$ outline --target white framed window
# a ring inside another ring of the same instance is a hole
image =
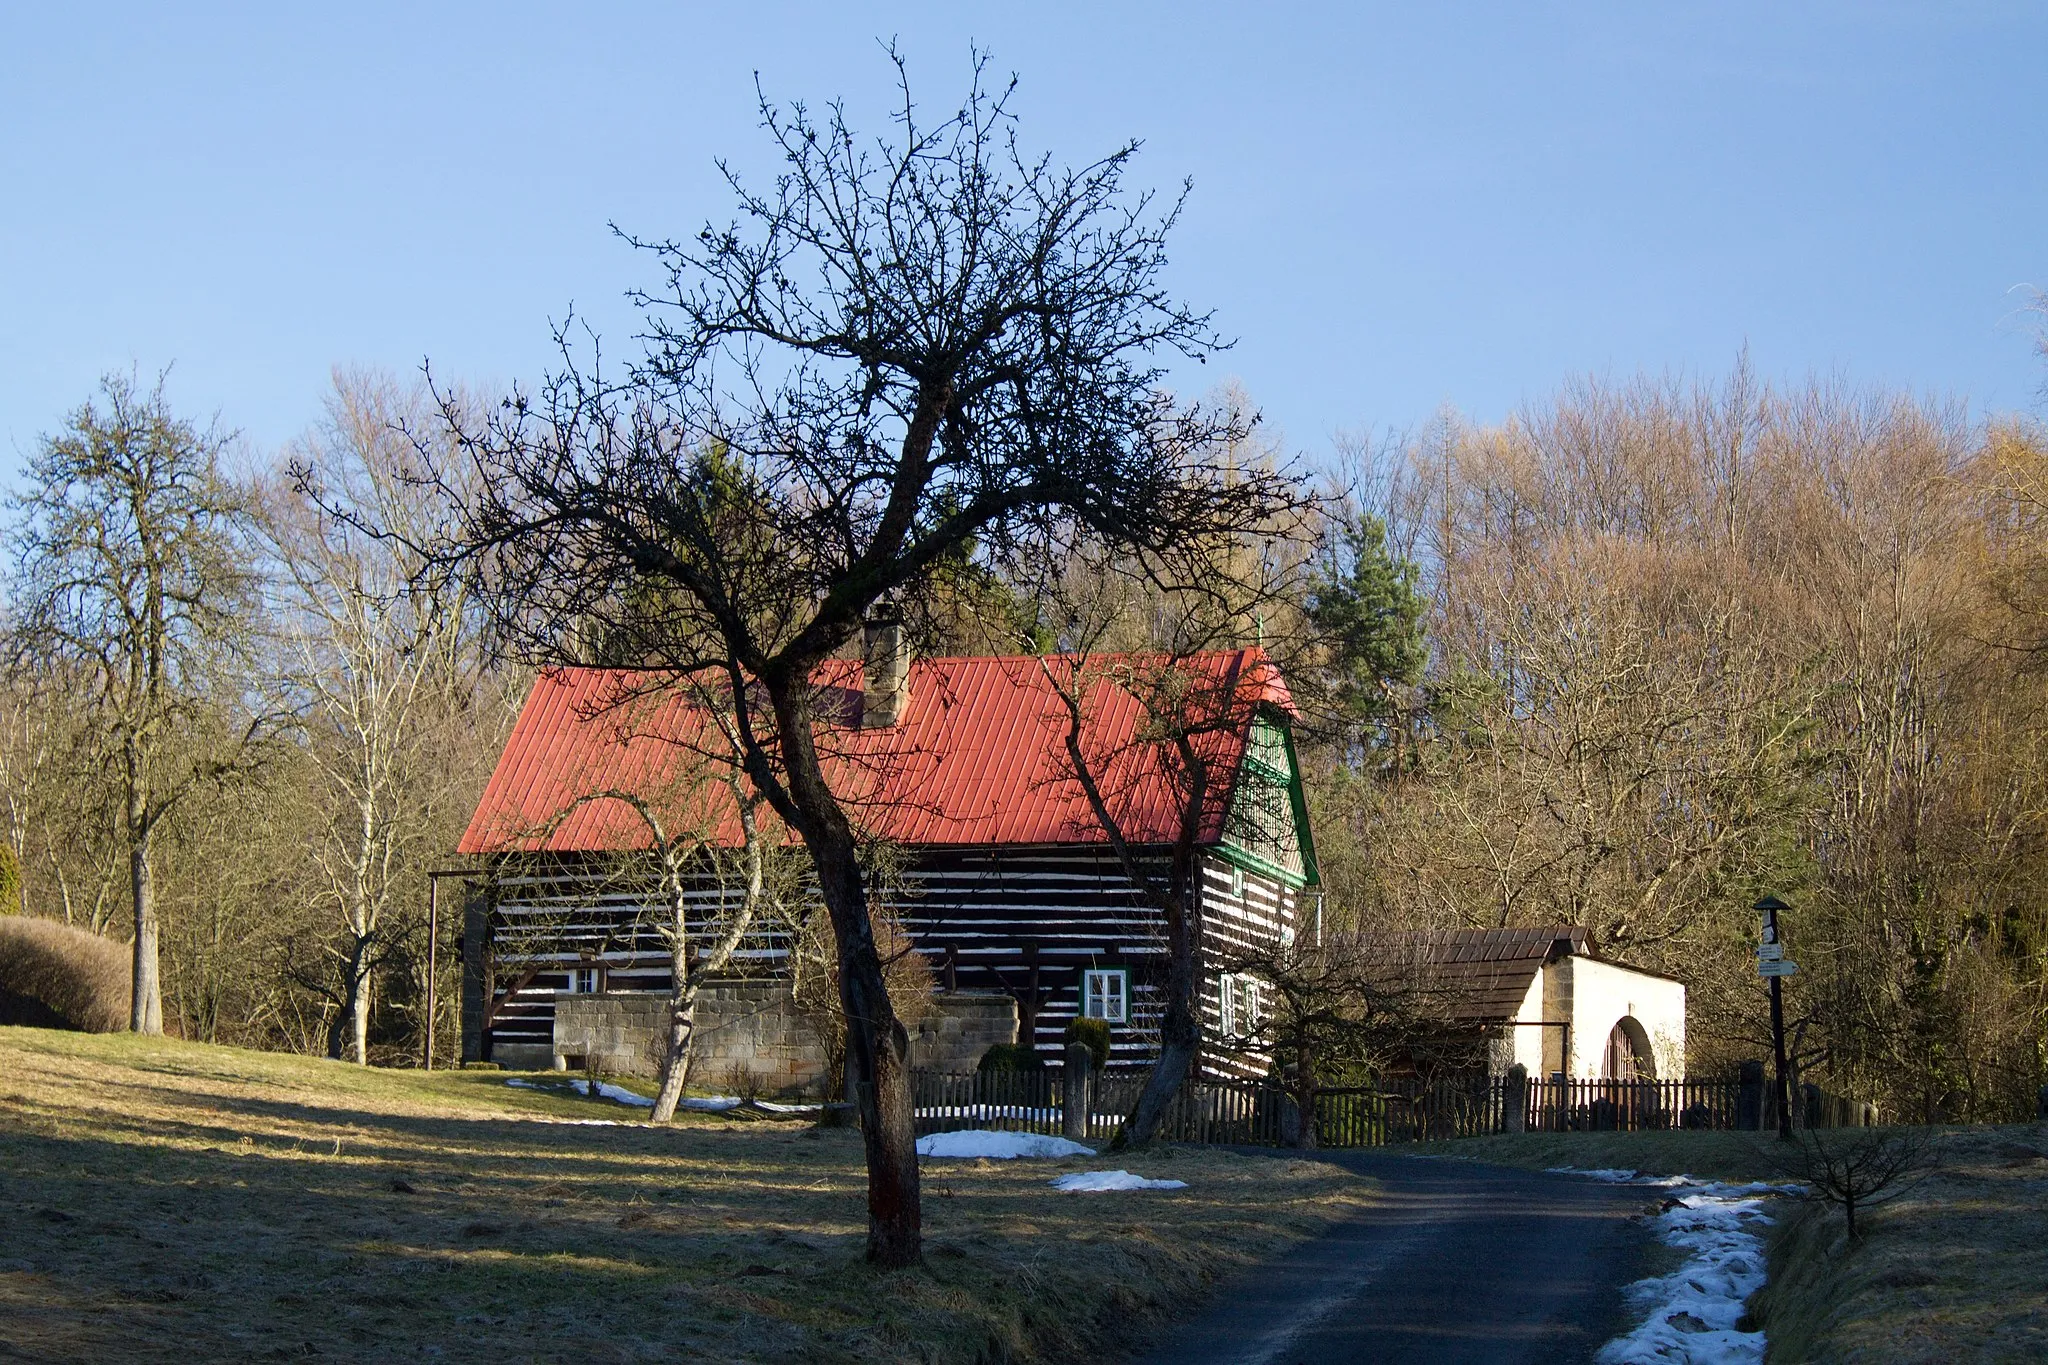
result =
[[[566,989],[569,993],[593,994],[598,992],[598,970],[594,967],[571,967],[568,973],[568,981]]]
[[[1240,900],[1244,898],[1246,883],[1245,871],[1240,867],[1233,865],[1230,871],[1230,884],[1232,896]]]
[[[1121,969],[1087,969],[1083,971],[1082,1016],[1120,1024],[1128,1021],[1128,972]]]
[[[1218,997],[1219,1031],[1225,1039],[1244,1039],[1254,1036],[1263,1020],[1262,983],[1257,978],[1242,974],[1223,974],[1219,979]]]

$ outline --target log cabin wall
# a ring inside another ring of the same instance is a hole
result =
[[[668,992],[671,982],[670,949],[659,928],[670,913],[629,872],[623,873],[613,864],[563,857],[541,864],[514,859],[501,859],[491,879],[489,975],[492,981],[481,1049],[484,1059],[525,1066],[552,1052],[556,994],[573,992],[586,983],[580,973],[596,973],[589,983],[605,993]],[[780,975],[787,952],[785,937],[771,924],[764,924],[742,944],[726,976]],[[686,891],[690,921],[696,926],[716,918],[732,894],[708,869],[692,878]]]
[[[1265,1077],[1271,1070],[1273,1058],[1257,1028],[1264,1019],[1234,1015],[1225,1029],[1223,992],[1230,987],[1221,968],[1245,954],[1268,953],[1301,932],[1302,893],[1290,881],[1261,870],[1244,868],[1213,853],[1202,860],[1202,893],[1204,897],[1205,955],[1209,970],[1201,999],[1204,1038],[1212,1041],[1203,1061],[1204,1074],[1240,1078]],[[1270,1010],[1270,1000],[1261,998],[1260,1010]]]
[[[1113,1029],[1112,1065],[1147,1065],[1156,1050],[1165,954],[1162,918],[1135,890],[1108,849],[1072,846],[931,849],[919,851],[885,901],[930,964],[941,989],[969,993],[1001,992],[1017,1000],[1021,1034],[1053,1062],[1061,1056],[1065,1027],[1082,1009],[1083,972],[1091,968],[1128,972],[1130,1019]],[[494,980],[484,1049],[511,1065],[529,1065],[552,1052],[556,995],[590,981],[606,992],[667,992],[670,984],[670,954],[656,927],[665,911],[619,877],[566,861],[543,869],[502,863],[493,885],[491,951]],[[1219,964],[1237,952],[1270,946],[1295,932],[1301,897],[1287,879],[1240,867],[1213,852],[1203,854],[1200,882],[1209,963],[1200,1003],[1206,1036],[1216,1042],[1202,1064],[1208,1075],[1265,1075],[1272,1059],[1246,1040],[1224,1037]],[[781,975],[787,940],[765,925],[743,948],[733,974]],[[690,886],[691,919],[699,923],[716,913],[722,889],[707,871]],[[1163,874],[1165,853],[1149,860]]]

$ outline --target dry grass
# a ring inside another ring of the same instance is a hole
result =
[[[1104,1163],[926,1163],[927,1266],[909,1272],[875,1273],[860,1261],[864,1216],[858,1136],[786,1123],[699,1118],[668,1129],[517,1121],[629,1112],[602,1102],[505,1087],[503,1073],[404,1073],[160,1040],[0,1028],[0,1358],[40,1360],[238,1360],[308,1356],[465,1361],[696,1359],[968,1361],[1098,1354],[1131,1342],[1209,1282],[1322,1229],[1369,1196],[1369,1186],[1330,1166],[1177,1149],[1127,1161],[1135,1170],[1189,1180],[1186,1193],[1058,1196],[1044,1184],[1055,1173]]]
[[[1936,1146],[1935,1173],[1895,1202],[1858,1215],[1865,1236],[1849,1244],[1840,1210],[1816,1203],[1799,1207],[1773,1231],[1771,1280],[1752,1306],[1766,1329],[1773,1365],[1951,1365],[2048,1360],[2048,1126],[2034,1124],[1945,1130]],[[1782,1179],[1771,1134],[1671,1133],[1500,1136],[1420,1146],[1418,1150],[1530,1167],[1617,1167],[1728,1178]]]
[[[130,949],[90,933],[51,920],[0,914],[0,1022],[32,1024],[104,1033],[125,1028],[128,1020],[131,988]]]
[[[1783,1175],[1755,1134],[1707,1131],[1655,1131],[1635,1133],[1603,1133],[1583,1132],[1495,1135],[1403,1146],[1400,1151],[1535,1169],[1550,1169],[1567,1166],[1583,1169],[1618,1168],[1732,1180],[1781,1179]]]
[[[1810,1206],[1783,1226],[1773,1249],[1773,1280],[1756,1305],[1773,1339],[1774,1362],[1871,1362],[1875,1365],[2048,1360],[2048,1129],[2038,1124],[1947,1130],[1939,1143],[1939,1166],[1928,1180],[1896,1202],[1857,1217],[1864,1237],[1850,1244],[1839,1211]]]

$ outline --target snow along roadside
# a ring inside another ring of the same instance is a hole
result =
[[[1651,1223],[1662,1241],[1689,1254],[1672,1274],[1637,1281],[1623,1289],[1626,1302],[1644,1316],[1638,1327],[1606,1344],[1596,1356],[1598,1365],[1727,1365],[1764,1360],[1764,1332],[1740,1330],[1746,1300],[1766,1282],[1766,1254],[1759,1234],[1773,1220],[1765,1205],[1773,1198],[1806,1193],[1799,1184],[1709,1182],[1685,1176],[1647,1176],[1631,1170],[1576,1170],[1566,1166],[1552,1171],[1604,1181],[1661,1188],[1669,1192],[1665,1208]]]

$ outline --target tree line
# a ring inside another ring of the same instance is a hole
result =
[[[487,652],[480,615],[459,584],[431,581],[405,548],[435,514],[407,483],[423,396],[384,377],[340,372],[316,427],[271,460],[251,458],[226,431],[177,415],[158,384],[116,374],[37,447],[11,507],[8,655],[0,702],[0,787],[15,909],[129,941],[133,950],[132,1029],[367,1061],[404,1062],[424,1051],[426,873],[447,859],[515,707],[524,675]],[[438,1020],[445,1052],[455,1021]]]
[[[1348,451],[1356,516],[1413,574],[1377,591],[1418,611],[1427,659],[1371,701],[1363,742],[1321,751],[1316,828],[1337,902],[1374,925],[1436,927],[1585,924],[1599,951],[1688,981],[1690,1065],[1706,1069],[1769,1053],[1753,901],[1770,892],[1785,898],[1793,1063],[1811,1079],[1915,1121],[2013,1119],[2031,1115],[2044,1070],[2045,762],[2043,507],[2048,455],[2040,427],[2016,419],[1973,423],[1954,405],[1830,383],[1776,388],[1741,364],[1721,383],[1581,383],[1497,426],[1444,418],[1411,438]]]

